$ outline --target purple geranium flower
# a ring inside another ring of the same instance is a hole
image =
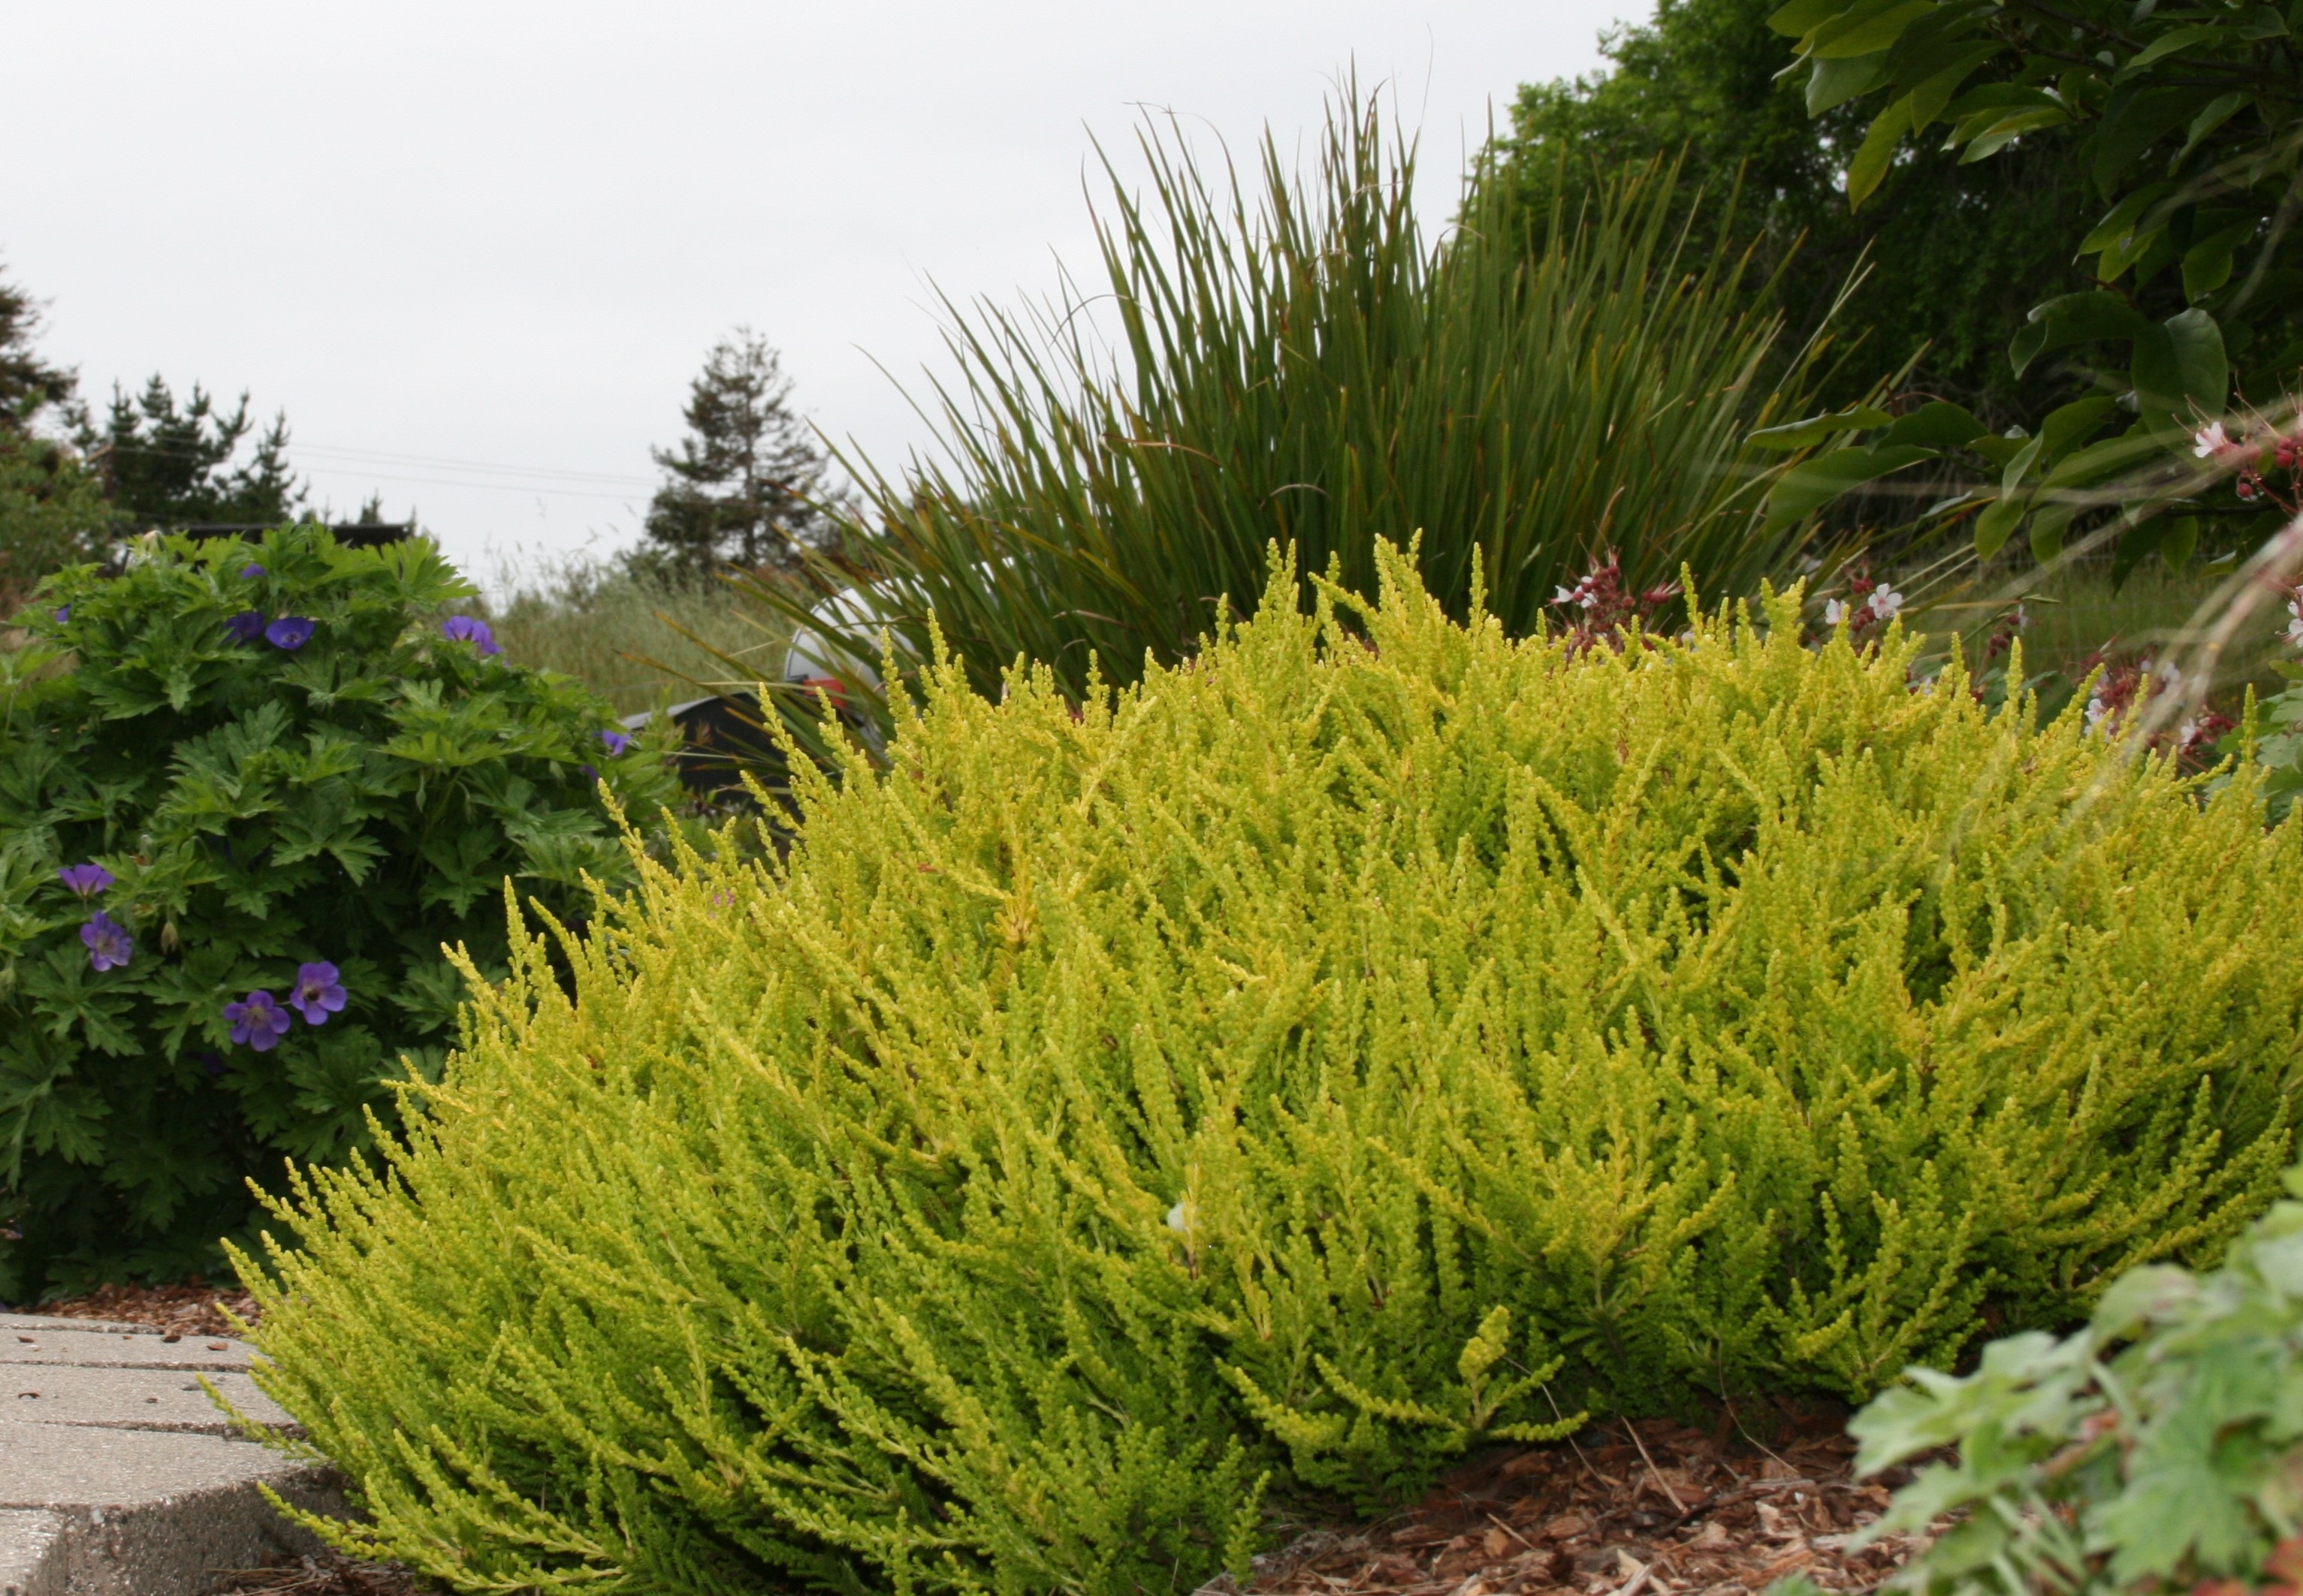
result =
[[[267,574],[266,568],[257,563],[250,563],[241,569],[239,574],[242,578],[262,578]]]
[[[630,745],[631,739],[628,735],[615,730],[603,730],[598,733],[601,741],[605,745],[611,756],[621,756]]]
[[[232,1025],[231,1038],[234,1043],[244,1043],[257,1051],[270,1051],[291,1027],[291,1020],[287,1010],[280,1007],[268,990],[251,991],[245,1001],[226,1004],[223,1011],[224,1018]]]
[[[264,629],[264,636],[277,647],[290,651],[299,649],[310,639],[316,629],[316,623],[308,618],[288,616],[273,621]]]
[[[89,949],[91,966],[98,973],[126,966],[132,957],[132,941],[127,930],[99,909],[80,930],[81,939]]]
[[[444,637],[452,641],[472,641],[481,655],[494,655],[502,652],[493,638],[492,629],[486,622],[458,614],[449,618],[442,623],[442,630]]]
[[[59,625],[68,622],[71,612],[69,605],[59,607],[52,612],[55,620]]]
[[[85,899],[103,891],[112,885],[115,878],[101,866],[91,862],[59,868],[57,874],[63,883],[79,897]]]
[[[266,629],[266,619],[260,612],[250,610],[233,615],[225,621],[225,629],[234,641],[243,645],[251,643],[263,635]]]
[[[222,1056],[212,1050],[204,1050],[194,1055],[201,1063],[205,1073],[212,1078],[221,1077],[226,1071],[226,1065]]]
[[[588,764],[579,764],[579,770],[587,781],[595,782],[600,779],[599,774],[595,767]]]
[[[325,1024],[329,1014],[343,1010],[347,993],[339,983],[339,970],[332,962],[318,961],[301,964],[288,1002],[301,1012],[307,1023],[315,1026]]]

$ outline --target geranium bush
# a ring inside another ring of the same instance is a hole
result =
[[[1312,1489],[1369,1507],[1415,1492],[1469,1447],[1560,1433],[1587,1410],[1647,1414],[1784,1389],[1867,1397],[1912,1360],[1953,1360],[1985,1329],[2071,1323],[2134,1262],[2209,1258],[2270,1201],[2291,1148],[2303,1020],[2303,829],[2266,827],[2251,770],[2219,790],[2084,722],[1978,705],[1956,670],[1920,694],[1897,621],[1805,645],[1797,595],[1666,638],[1510,638],[1493,619],[1455,625],[1388,551],[1379,606],[1326,587],[1308,616],[1286,573],[1251,621],[1123,692],[1067,700],[1048,673],[1017,674],[995,704],[947,663],[874,768],[798,777],[805,814],[788,859],[654,865],[585,931],[519,942],[512,980],[476,987],[474,1026],[420,1119],[377,1165],[314,1174],[275,1210],[280,1246],[243,1271],[263,1305],[261,1381],[354,1482],[368,1520],[328,1533],[462,1589],[1185,1592],[1268,1535],[1267,1505]]]
[[[284,1160],[334,1162],[368,1137],[367,1112],[396,1122],[392,1079],[438,1075],[462,990],[443,947],[464,947],[480,969],[505,968],[505,885],[566,914],[586,903],[585,876],[620,883],[629,872],[595,778],[645,815],[674,794],[660,756],[629,747],[605,705],[578,683],[504,660],[481,622],[438,615],[473,592],[425,541],[350,550],[315,526],[244,542],[143,545],[116,577],[87,566],[54,578],[18,621],[38,637],[0,682],[0,1299],[83,1281],[216,1267],[219,1237],[243,1229],[254,1211],[248,1178],[278,1182]]]

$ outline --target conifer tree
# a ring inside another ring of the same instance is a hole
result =
[[[238,464],[233,460],[254,426],[245,393],[228,416],[198,384],[181,409],[164,380],[156,374],[140,395],[131,399],[115,386],[102,428],[81,425],[80,445],[101,467],[114,511],[137,529],[203,523],[282,524],[297,519],[306,496],[285,459],[290,433],[283,414],[255,438],[252,452]]]
[[[652,501],[645,528],[648,543],[634,564],[665,573],[698,574],[727,562],[749,570],[797,567],[803,547],[821,546],[830,539],[831,525],[817,506],[824,501],[825,458],[789,404],[792,382],[783,374],[778,351],[749,327],[740,326],[711,348],[683,412],[688,433],[675,449],[651,451],[668,477]]]
[[[37,303],[22,290],[0,276],[0,430],[21,431],[41,408],[70,400],[76,378],[72,371],[51,365],[35,354],[31,345],[41,318]]]

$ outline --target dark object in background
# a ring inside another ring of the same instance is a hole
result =
[[[358,548],[376,547],[402,541],[415,534],[414,523],[362,522],[331,525],[328,529],[341,545]],[[254,542],[273,527],[271,523],[192,523],[176,529],[182,535],[198,541],[223,538],[238,538]]]
[[[755,692],[742,691],[701,698],[670,706],[663,713],[681,729],[682,747],[673,756],[674,772],[687,790],[702,803],[748,805],[751,800],[742,777],[748,772],[772,793],[789,788],[789,764],[764,727],[762,708]],[[620,724],[636,733],[653,722],[656,711],[624,717]]]

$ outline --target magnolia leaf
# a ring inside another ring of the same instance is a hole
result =
[[[2011,344],[2010,355],[2016,375],[2020,376],[2038,354],[2047,350],[2098,339],[2131,338],[2153,324],[2118,294],[2092,290],[2046,301],[2030,310],[2028,323]]]
[[[1784,475],[1767,500],[1767,522],[1771,527],[1783,527],[1801,519],[1851,490],[1924,460],[1938,457],[1936,450],[1916,446],[1877,449],[1843,448],[1801,463]]]
[[[1752,445],[1771,451],[1788,452],[1808,447],[1838,433],[1888,425],[1894,419],[1885,412],[1867,405],[1856,405],[1838,411],[1756,431],[1747,441]]]
[[[1806,92],[1806,106],[1810,116],[1818,115],[1870,89],[1879,80],[1881,70],[1888,58],[1888,52],[1883,50],[1866,55],[1844,58],[1815,58]]]
[[[2001,497],[1984,510],[1977,518],[1973,539],[1974,551],[1978,560],[1988,560],[2004,547],[2028,508],[2028,495]]]
[[[2081,256],[2098,253],[2119,243],[2130,234],[2147,209],[2172,191],[2172,184],[2156,182],[2125,196],[2096,224],[2079,245],[2077,253]]]
[[[1894,44],[1911,24],[1936,12],[1938,0],[1862,0],[1843,17],[1813,30],[1806,42],[1810,54],[1820,58],[1852,57],[1885,50]]]
[[[2048,564],[2059,558],[2063,547],[2065,529],[2076,512],[2075,506],[2057,502],[2041,510],[2032,519],[2029,531],[2029,545],[2035,561],[2041,565]]]
[[[2113,80],[2114,83],[2124,83],[2136,76],[2147,66],[2197,44],[2218,38],[2224,31],[2221,27],[2210,24],[2179,28],[2159,37],[2127,61]]]
[[[2181,269],[2186,297],[2193,305],[2224,285],[2232,274],[2234,249],[2256,232],[2256,223],[2250,218],[2221,230],[2195,243],[2183,256]]]
[[[2116,100],[2105,114],[2091,141],[2093,148],[2092,176],[2098,190],[2105,193],[2113,191],[2122,173],[2148,148],[2173,128],[2189,121],[2214,96],[2206,90],[2178,87],[2142,89]]]
[[[2064,124],[2071,120],[2068,111],[2059,107],[2041,107],[2017,112],[2002,118],[1971,138],[1960,163],[1970,164],[1989,157],[2025,133]]]
[[[2252,97],[2246,92],[2234,90],[2209,103],[2193,120],[2188,131],[2186,141],[2171,163],[2171,168],[2177,166],[2208,136],[2249,103]]]
[[[1847,173],[1846,184],[1851,210],[1860,209],[1863,200],[1874,191],[1884,178],[1904,131],[1909,131],[1911,103],[1909,95],[1894,102],[1873,121]]]
[[[2069,450],[2091,435],[2117,409],[2117,401],[2108,396],[2096,395],[2073,401],[2051,411],[2041,426],[2041,459],[2052,463],[2061,459]]]
[[[1910,92],[1912,102],[1911,122],[1914,132],[1923,129],[1941,116],[1968,76],[1999,53],[2003,46],[1995,42],[1972,46],[1917,83]]]
[[[1879,442],[1882,447],[1913,444],[1940,449],[1963,446],[1987,432],[1983,423],[1961,406],[1937,400],[1896,420]]]
[[[2139,430],[2091,445],[2061,461],[2044,479],[2042,486],[2050,489],[2079,487],[2096,483],[2153,460],[2164,451],[2164,441],[2147,429]]]
[[[1849,9],[1851,0],[1791,0],[1767,17],[1767,25],[1774,32],[1795,38],[1802,38],[1818,26]]]
[[[2130,380],[2145,416],[2166,418],[2187,427],[2222,413],[2229,391],[2229,366],[2218,323],[2206,309],[2194,307],[2136,334]]]

